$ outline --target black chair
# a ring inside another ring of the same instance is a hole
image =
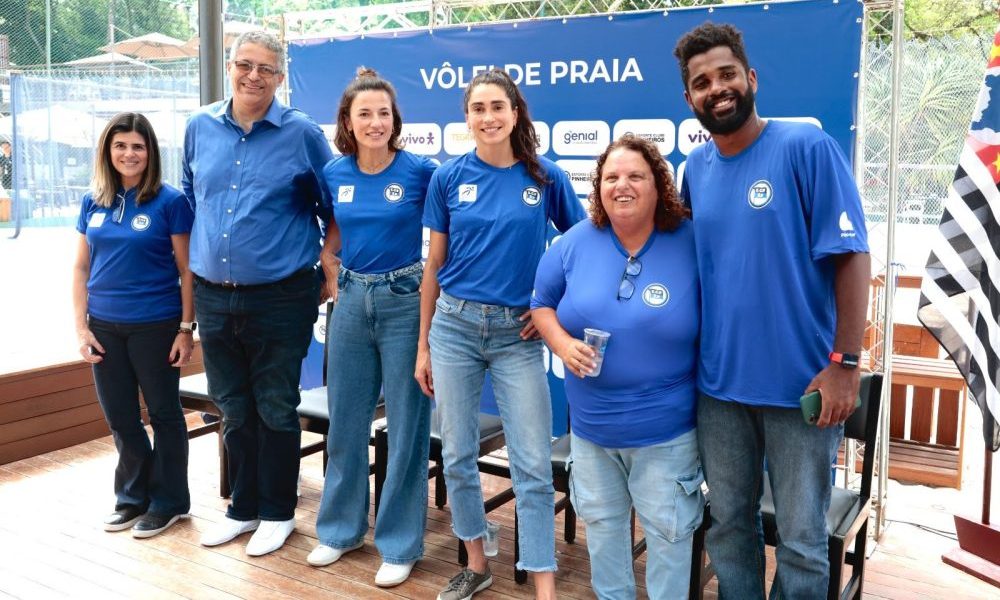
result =
[[[871,490],[877,449],[876,438],[883,380],[881,373],[862,374],[860,394],[862,404],[845,423],[845,437],[864,442],[860,488],[858,492],[838,487],[832,489],[830,506],[826,516],[829,546],[830,580],[827,594],[828,600],[860,600],[862,596],[866,555],[868,521],[871,509]],[[705,520],[695,535],[690,598],[701,598],[704,585],[711,577],[711,563],[706,564],[704,554],[704,534],[709,525],[710,510],[706,505]],[[773,499],[768,479],[765,477],[761,508],[765,542],[774,547],[779,542]],[[845,565],[851,565],[851,574],[845,586],[841,587]],[[853,551],[847,550],[853,542]],[[855,459],[845,456],[845,461]]]
[[[226,499],[232,494],[229,482],[228,455],[224,442],[221,426],[222,412],[209,395],[207,377],[205,373],[181,377],[179,392],[182,408],[218,416],[219,421],[194,428],[188,432],[188,438],[192,439],[213,432],[218,433],[219,457],[219,495]],[[301,401],[297,409],[303,430],[322,435],[322,439],[302,447],[300,456],[304,457],[317,452],[323,452],[323,472],[325,473],[328,458],[326,450],[329,427],[329,417],[326,387],[301,391]],[[384,417],[384,399],[381,397],[375,411],[375,420]],[[369,464],[369,475],[375,472],[374,462]],[[374,433],[369,439],[369,444],[374,446],[375,438]]]

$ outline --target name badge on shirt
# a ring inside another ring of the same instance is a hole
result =
[[[348,186],[339,186],[338,191],[338,203],[349,203],[353,202],[354,188],[353,184]]]
[[[477,184],[461,184],[458,188],[458,198],[459,202],[475,202],[477,199]]]
[[[101,227],[105,219],[105,213],[101,212],[96,212],[91,215],[88,223],[88,227],[96,228]]]

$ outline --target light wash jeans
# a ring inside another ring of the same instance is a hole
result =
[[[701,523],[704,507],[701,485],[704,480],[699,460],[696,433],[692,430],[664,443],[638,448],[605,448],[573,434],[571,438],[570,490],[573,507],[586,526],[587,546],[591,562],[591,582],[594,593],[600,600],[630,600],[636,597],[630,530],[630,513],[634,506],[641,522],[647,543],[646,586],[650,600],[685,599],[688,595],[692,556],[693,533]]]
[[[374,532],[375,544],[386,563],[405,564],[422,558],[428,494],[427,462],[429,448],[430,400],[423,395],[413,375],[419,326],[421,263],[383,274],[358,274],[342,268],[338,284],[339,292],[328,334],[328,395],[330,419],[328,442],[329,457],[322,499],[317,517],[317,534],[321,543],[334,548],[350,548],[362,540],[368,529],[369,483],[368,448],[371,425],[380,390],[384,389],[389,441],[388,469]]]
[[[831,485],[830,469],[843,436],[843,426],[822,429],[805,423],[798,408],[753,407],[735,402],[723,401],[701,394],[698,406],[698,436],[703,465],[710,490],[711,524],[706,537],[707,549],[718,576],[720,599],[745,600],[765,598],[765,554],[760,512],[765,456],[775,507],[775,515],[780,541],[776,550],[777,568],[770,595],[772,599],[818,599],[826,597],[829,577],[828,542],[825,516],[830,503]]]
[[[487,527],[477,463],[479,440],[478,418],[485,373],[489,370],[506,440],[519,523],[520,557],[516,567],[526,571],[540,572],[556,570],[554,532],[554,495],[551,466],[552,411],[540,340],[522,341],[518,335],[524,324],[517,319],[529,309],[487,305],[456,298],[442,291],[437,301],[429,338],[436,400],[441,421],[444,469],[452,510],[453,530],[460,539],[468,541],[483,537]]]

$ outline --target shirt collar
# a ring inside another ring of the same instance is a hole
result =
[[[262,121],[266,121],[276,127],[281,127],[282,123],[282,116],[287,108],[276,98],[274,98],[263,118]],[[228,121],[236,125],[236,123],[232,116],[232,98],[229,98],[224,101],[220,102],[212,112],[212,116],[221,121]]]

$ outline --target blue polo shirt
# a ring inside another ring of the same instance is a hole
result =
[[[536,267],[545,247],[548,221],[552,222],[559,231],[565,231],[586,217],[585,212],[564,171],[545,157],[538,157],[550,183],[540,187],[530,176],[523,163],[519,162],[508,168],[495,167],[482,161],[473,151],[444,163],[434,174],[429,186],[422,224],[433,230],[448,235],[448,257],[437,274],[441,288],[455,297],[487,304],[515,307],[528,306]]]
[[[170,236],[190,233],[192,226],[193,215],[184,193],[164,183],[156,196],[139,206],[135,202],[135,189],[118,191],[119,199],[124,197],[124,214],[120,199],[113,208],[103,208],[94,203],[91,192],[84,195],[76,229],[86,237],[89,248],[90,272],[87,284],[89,314],[101,320],[118,323],[137,323],[161,321],[181,317],[181,303],[178,272]]]
[[[191,270],[208,280],[219,283],[259,284],[277,281],[317,262],[321,243],[321,234],[318,218],[326,222],[331,213],[329,196],[322,181],[322,168],[332,159],[332,152],[320,128],[305,114],[274,100],[263,119],[255,123],[249,133],[245,133],[231,116],[231,99],[205,107],[192,116],[187,125],[184,143],[183,188],[195,211],[195,220],[191,240]]]
[[[323,172],[326,184],[332,195],[334,216],[341,235],[341,259],[344,267],[355,272],[370,274],[385,273],[421,261],[422,235],[421,217],[428,183],[437,165],[429,159],[404,151],[398,151],[388,167],[378,174],[367,174],[358,169],[356,155],[335,159],[326,165]]]
[[[691,204],[702,293],[702,326],[698,384],[701,391],[718,399],[760,406],[797,407],[800,396],[813,377],[828,364],[836,323],[834,254],[868,252],[867,235],[860,199],[849,165],[833,139],[812,124],[770,121],[755,142],[735,156],[723,156],[713,141],[695,148],[687,159],[682,194]]]
[[[605,448],[644,447],[668,441],[695,428],[696,412],[695,374],[699,325],[699,290],[692,225],[686,220],[673,232],[655,231],[637,257],[642,269],[634,279],[635,291],[629,300],[616,299],[628,256],[608,226],[599,230],[589,220],[576,225],[551,245],[538,265],[531,308],[554,307],[560,324],[572,337],[583,340],[585,328],[596,328],[611,332],[600,376],[581,378],[568,373],[564,380],[574,434]]]

